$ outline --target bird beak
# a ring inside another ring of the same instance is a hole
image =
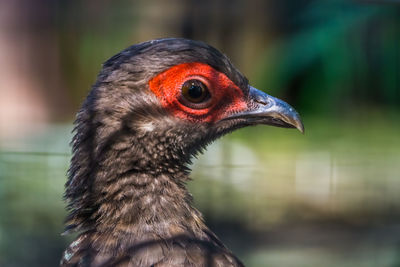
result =
[[[299,115],[295,109],[285,102],[277,98],[271,96],[251,86],[250,86],[248,102],[247,101],[248,106],[247,110],[231,115],[226,119],[243,118],[249,120],[253,124],[263,124],[287,128],[296,128],[302,133],[304,133],[304,127]]]

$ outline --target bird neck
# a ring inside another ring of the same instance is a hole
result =
[[[102,196],[98,204],[98,225],[95,230],[102,233],[112,232],[114,233],[118,232],[123,236],[130,234],[134,235],[138,238],[142,238],[152,234],[165,238],[170,238],[171,236],[185,232],[191,232],[203,227],[203,222],[198,211],[191,206],[191,198],[182,181],[187,179],[186,175],[181,173],[172,177],[170,175],[162,174],[155,176],[144,173],[138,173],[120,177],[102,186],[101,194]]]
[[[199,212],[191,206],[191,198],[189,194],[181,181],[185,178],[187,178],[185,174],[178,174],[186,177],[172,177],[168,175],[163,175],[153,176],[146,174],[131,174],[131,175],[118,178],[111,182],[102,186],[101,197],[98,204],[96,225],[94,231],[95,239],[93,246],[97,246],[101,249],[110,250],[114,250],[117,248],[126,248],[139,243],[157,240],[166,240],[181,236],[186,236],[191,238],[204,239],[206,238],[207,227],[205,225]]]
[[[190,161],[192,151],[184,148],[178,138],[164,122],[164,128],[154,131],[148,122],[145,126],[141,120],[121,122],[119,128],[107,121],[107,116],[85,110],[78,115],[75,135],[73,141],[73,152],[65,196],[69,204],[70,213],[67,219],[67,230],[94,233],[96,242],[101,246],[121,246],[148,240],[161,239],[167,239],[179,235],[189,235],[190,237],[202,239],[207,229],[198,211],[191,206],[191,198],[185,186],[188,176],[189,170],[187,166]],[[94,123],[103,119],[103,123]],[[130,118],[135,116],[125,116]]]

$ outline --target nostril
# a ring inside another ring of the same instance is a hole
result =
[[[261,98],[257,98],[253,100],[255,101],[255,102],[260,104],[267,105],[268,103],[269,102],[265,99]]]
[[[265,106],[270,104],[270,99],[269,95],[251,86],[249,88],[250,93],[250,97],[253,102],[258,104],[265,105]]]

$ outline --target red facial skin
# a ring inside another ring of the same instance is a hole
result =
[[[177,117],[191,121],[212,123],[222,119],[231,114],[236,112],[245,110],[247,106],[242,90],[231,81],[226,75],[203,63],[184,63],[172,67],[156,76],[149,81],[149,88],[160,100],[163,107]],[[192,79],[197,79],[204,83],[208,88],[211,98],[208,105],[204,108],[200,109],[191,108],[182,104],[179,100],[181,97],[181,89],[184,82]]]

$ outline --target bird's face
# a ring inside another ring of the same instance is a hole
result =
[[[97,129],[102,133],[112,132],[105,138],[111,143],[115,143],[114,147],[134,146],[134,150],[144,159],[149,159],[146,164],[151,161],[151,167],[160,166],[162,162],[169,164],[171,159],[178,159],[186,162],[206,145],[221,136],[236,129],[252,125],[262,124],[290,128],[296,128],[303,132],[303,125],[297,112],[288,104],[250,86],[247,81],[225,56],[213,48],[203,43],[180,39],[164,39],[132,47],[130,53],[122,52],[105,64],[104,75],[100,74],[100,82],[97,90],[95,106],[101,112],[102,124],[107,129]],[[124,137],[112,133],[116,130],[123,133]],[[128,130],[121,131],[123,123]],[[109,128],[106,124],[113,124]]]
[[[247,124],[265,124],[290,128],[296,128],[302,132],[304,131],[303,125],[297,112],[289,105],[283,101],[268,95],[250,86],[246,88],[240,88],[225,75],[206,64],[202,63],[184,63],[172,67],[158,75],[149,81],[149,88],[158,98],[164,108],[178,118],[195,123],[207,123],[211,125],[218,125],[230,120],[238,120],[242,119],[242,123]]]
[[[148,84],[151,92],[155,94],[161,105],[170,115],[184,122],[188,128],[192,128],[192,131],[198,132],[199,126],[203,125],[201,140],[199,144],[203,142],[207,143],[222,135],[235,129],[251,125],[263,124],[289,128],[296,128],[302,132],[304,131],[303,125],[297,112],[291,106],[284,102],[250,86],[241,88],[232,81],[223,73],[204,63],[195,62],[176,65],[162,72],[150,80]]]

